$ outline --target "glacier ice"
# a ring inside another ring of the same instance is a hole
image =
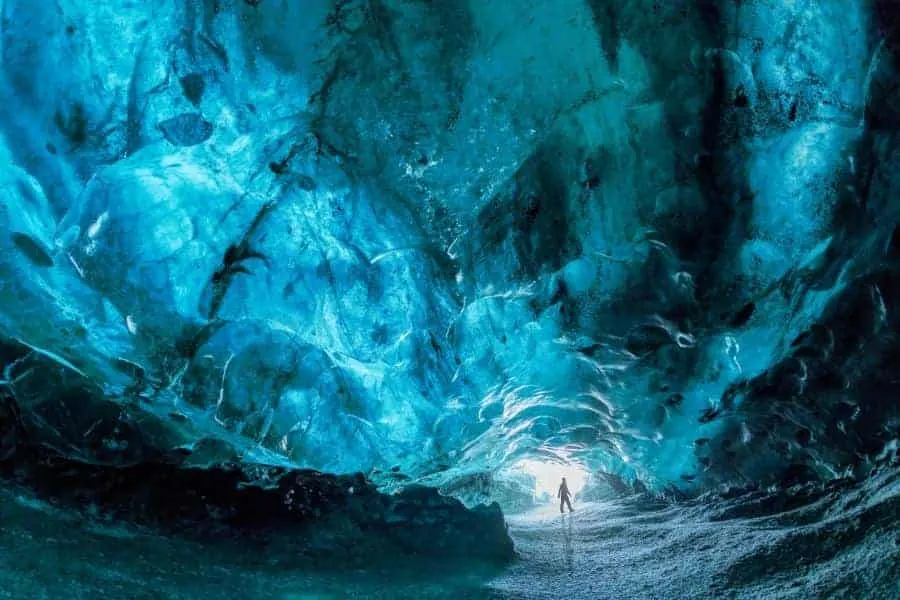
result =
[[[677,2],[565,0],[550,3],[406,2],[391,0],[211,0],[45,4],[8,0],[3,5],[2,60],[2,239],[0,324],[5,384],[47,443],[68,454],[113,463],[137,459],[141,447],[184,452],[201,467],[235,460],[369,475],[385,485],[416,480],[476,498],[482,477],[507,478],[494,488],[517,498],[522,461],[565,463],[660,489],[834,477],[864,465],[900,427],[892,404],[898,247],[893,182],[897,38],[881,14],[860,2]]]

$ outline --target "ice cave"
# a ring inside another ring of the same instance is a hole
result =
[[[0,0],[0,599],[616,599],[900,599],[900,3],[896,0]]]

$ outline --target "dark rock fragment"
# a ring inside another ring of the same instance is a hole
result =
[[[212,124],[204,119],[199,113],[184,113],[160,122],[158,126],[166,140],[177,146],[187,147],[196,145],[206,141],[211,137],[214,128]]]

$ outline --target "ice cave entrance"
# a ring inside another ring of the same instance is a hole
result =
[[[533,477],[535,481],[535,498],[540,502],[555,501],[558,488],[563,477],[567,479],[567,484],[572,495],[574,497],[585,487],[588,475],[587,470],[580,465],[575,464],[551,462],[544,462],[533,460],[526,460],[517,465],[525,472]]]

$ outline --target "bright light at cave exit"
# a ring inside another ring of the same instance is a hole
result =
[[[535,477],[535,496],[539,498],[546,492],[552,500],[556,500],[556,494],[562,478],[566,478],[568,487],[573,497],[585,487],[588,472],[578,465],[533,461],[529,460],[521,462],[519,466],[527,473]]]

